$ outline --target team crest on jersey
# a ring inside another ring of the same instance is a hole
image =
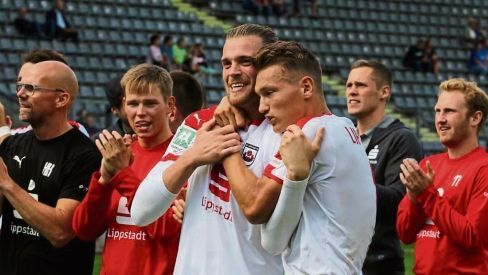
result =
[[[374,148],[369,151],[368,157],[370,164],[377,164],[377,158],[379,151],[379,147],[377,144]]]
[[[175,155],[179,155],[185,150],[191,146],[195,139],[196,135],[196,130],[192,128],[185,125],[182,125],[178,130],[167,150],[168,153],[171,153]]]
[[[253,145],[248,143],[246,143],[242,151],[242,157],[246,165],[247,166],[248,166],[252,165],[256,157],[259,150],[259,147]]]

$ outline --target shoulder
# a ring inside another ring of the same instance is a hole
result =
[[[203,124],[204,123],[212,119],[216,108],[216,106],[212,106],[212,107],[196,111],[196,112],[192,113],[185,118],[184,125],[190,126],[191,127],[195,129],[199,129]]]

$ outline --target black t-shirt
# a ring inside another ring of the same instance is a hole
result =
[[[8,137],[0,146],[0,154],[7,166],[10,177],[21,187],[37,200],[54,208],[59,198],[67,198],[81,201],[87,192],[91,174],[99,168],[101,156],[93,142],[79,131],[74,128],[64,134],[51,140],[38,140],[32,131]],[[9,202],[4,197],[3,208],[3,223],[0,235],[0,274],[92,274],[94,250],[94,242],[82,242],[76,237],[62,248],[55,248],[33,228],[27,224]]]

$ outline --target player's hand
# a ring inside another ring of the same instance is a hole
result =
[[[184,222],[183,221],[185,208],[185,200],[183,199],[177,199],[174,201],[174,205],[172,206],[173,214],[173,219],[180,223]]]
[[[401,170],[400,175],[400,179],[405,186],[406,186],[409,197],[412,201],[415,201],[415,196],[419,195],[422,192],[427,188],[433,184],[435,173],[432,168],[429,161],[426,164],[427,168],[427,172],[424,172],[418,164],[416,160],[411,158],[408,158],[403,160],[402,164],[400,166]]]
[[[8,170],[2,158],[0,156],[0,194],[2,193],[4,189],[8,188],[8,186],[15,183],[10,176],[8,172]]]
[[[280,147],[279,151],[287,170],[287,178],[291,180],[299,181],[307,178],[310,172],[311,165],[313,160],[319,151],[324,137],[325,129],[323,128],[319,128],[312,142],[309,142],[301,129],[296,125],[290,125],[282,135]]]
[[[129,166],[132,156],[132,152],[128,146],[126,146],[122,137],[118,132],[114,131],[110,132],[104,129],[96,141],[96,144],[103,157],[102,161],[102,165],[101,172],[103,169],[112,177],[122,169]]]
[[[192,156],[196,165],[199,166],[214,163],[219,161],[228,155],[235,153],[240,151],[241,147],[240,137],[234,130],[233,126],[230,125],[222,127],[217,127],[215,119],[211,119],[211,120],[203,124],[201,128],[197,132],[194,144],[186,153]]]
[[[214,117],[218,125],[222,127],[229,125],[233,125],[234,129],[243,128],[247,127],[249,122],[246,118],[243,112],[239,109],[231,105],[228,100],[227,96],[224,96],[214,112]]]

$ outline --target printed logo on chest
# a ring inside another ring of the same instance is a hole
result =
[[[254,162],[256,158],[257,154],[259,150],[259,147],[256,146],[248,143],[246,143],[243,148],[241,154],[242,157],[246,166],[251,166]]]

